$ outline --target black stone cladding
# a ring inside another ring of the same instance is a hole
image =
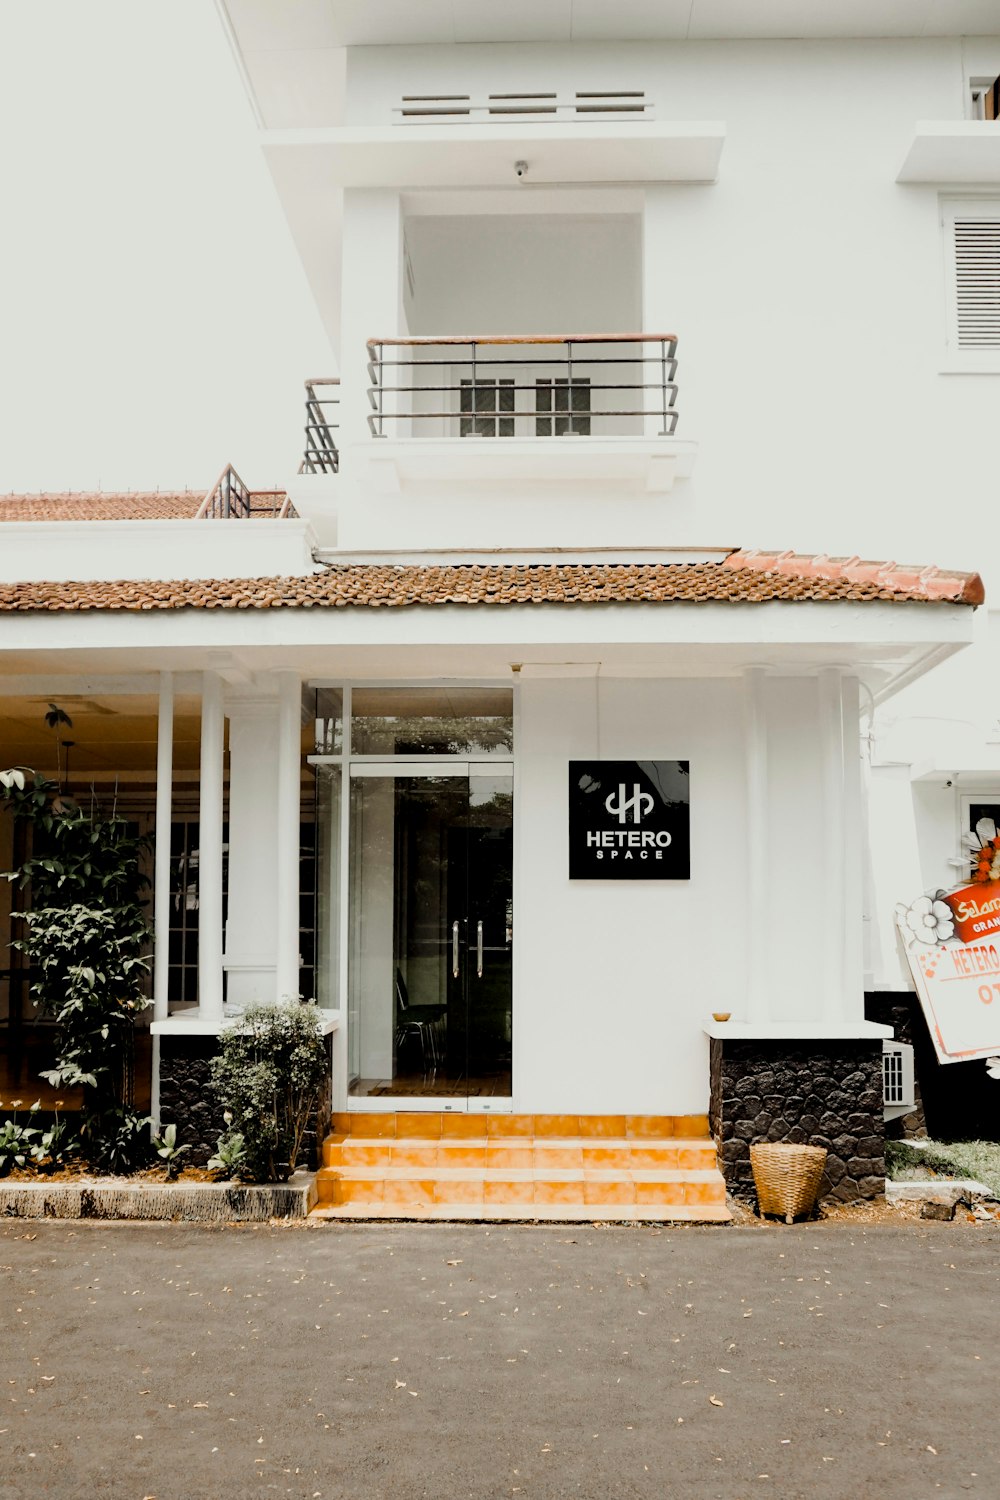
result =
[[[161,1036],[160,1057],[160,1129],[171,1123],[177,1124],[177,1142],[191,1146],[182,1159],[184,1165],[204,1166],[215,1151],[218,1138],[227,1129],[210,1084],[210,1063],[219,1048],[215,1037]],[[299,1166],[313,1168],[317,1167],[323,1133],[308,1129],[304,1134]],[[331,1039],[328,1035],[326,1043],[329,1068],[331,1053]],[[324,1129],[328,1122],[324,1117],[322,1122]]]
[[[848,1202],[877,1198],[883,1194],[885,1172],[881,1041],[838,1042],[741,1040],[732,1042],[713,1039],[711,1046],[711,1084],[710,1125],[719,1149],[720,1166],[732,1196],[746,1201],[756,1199],[750,1160],[750,1144],[760,1141],[783,1141],[824,1146],[829,1153],[819,1197]]]
[[[215,1150],[218,1137],[226,1128],[209,1082],[210,1063],[218,1049],[216,1037],[172,1036],[163,1035],[160,1047],[160,1129],[172,1123],[176,1124],[178,1141],[191,1147],[182,1160],[184,1164],[204,1166]]]

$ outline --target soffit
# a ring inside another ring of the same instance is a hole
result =
[[[340,0],[299,0],[293,5],[275,5],[272,0],[220,0],[243,52],[304,50],[353,46],[495,42],[560,42],[617,40],[790,39],[917,37],[996,34],[998,27],[996,0],[753,0],[615,0],[512,0],[499,7],[493,0]]]

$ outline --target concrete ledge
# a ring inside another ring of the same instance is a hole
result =
[[[953,1201],[961,1197],[979,1196],[992,1199],[993,1194],[986,1185],[974,1179],[951,1178],[886,1180],[885,1195],[888,1202]]]
[[[208,1183],[137,1183],[122,1179],[99,1179],[77,1183],[0,1182],[0,1217],[34,1219],[211,1222],[266,1222],[274,1218],[305,1219],[318,1200],[314,1173],[296,1172],[287,1184],[246,1185],[230,1182]]]

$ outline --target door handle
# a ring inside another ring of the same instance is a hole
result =
[[[479,920],[477,924],[477,977],[481,979],[483,976],[483,921]]]
[[[453,977],[457,979],[459,975],[459,923],[456,919],[452,926],[452,967]]]

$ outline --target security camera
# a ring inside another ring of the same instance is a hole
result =
[[[515,174],[518,180],[522,180],[526,177],[528,170],[528,166],[527,162],[523,160],[515,161],[514,168]]]

